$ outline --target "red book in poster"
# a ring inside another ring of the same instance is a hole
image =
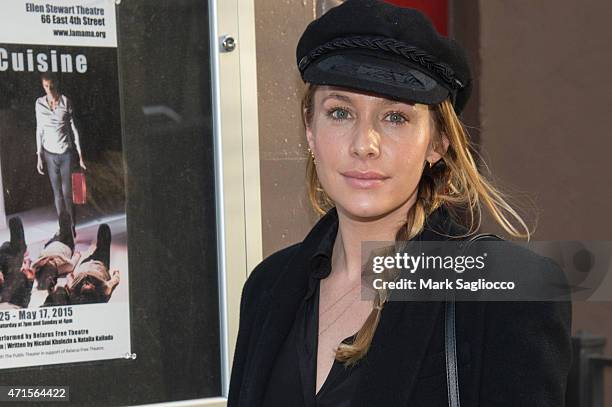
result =
[[[72,199],[74,204],[86,204],[86,183],[85,174],[82,172],[73,172],[72,175],[72,187],[73,195]]]

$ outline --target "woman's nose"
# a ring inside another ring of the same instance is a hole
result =
[[[379,156],[380,152],[380,137],[379,133],[371,123],[360,123],[356,128],[355,134],[352,141],[351,150],[351,154],[356,157],[365,158],[375,158]]]

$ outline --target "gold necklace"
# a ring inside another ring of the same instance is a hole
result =
[[[324,333],[336,323],[348,310],[357,299],[359,297],[355,297],[343,310],[334,320],[318,333],[318,336],[320,336]],[[336,304],[350,293],[361,284],[361,279],[358,283],[353,286],[330,306],[320,314],[322,316],[333,308]]]
[[[345,297],[357,287],[360,285],[361,281],[360,282],[353,286],[345,293],[340,297],[333,303],[324,310],[320,315],[323,315],[329,311],[341,300]]]
[[[324,333],[336,323],[352,305],[357,299],[357,296],[356,298],[352,300],[344,310],[328,325],[322,330],[319,332],[318,336],[320,336]]]

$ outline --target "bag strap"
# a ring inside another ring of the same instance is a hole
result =
[[[465,245],[460,247],[461,251],[466,251],[472,242],[479,240],[482,240],[488,238],[493,238],[497,240],[502,240],[504,239],[495,234],[491,233],[482,233],[473,236],[469,239],[465,241]]]
[[[445,315],[445,343],[446,365],[448,396],[449,407],[460,407],[459,389],[457,366],[456,344],[455,325],[455,303],[454,299],[446,302]]]
[[[458,376],[456,342],[455,305],[454,292],[446,302],[445,313],[445,347],[446,365],[447,381],[448,399],[449,407],[460,407],[459,385]],[[501,240],[500,236],[490,233],[482,233],[474,236],[467,241],[468,242],[464,250],[468,247],[471,242],[491,237]]]
[[[470,239],[468,240],[471,242],[478,240],[480,240],[484,238],[493,237],[499,240],[502,240],[502,238],[495,234],[491,233],[482,233],[474,236]]]

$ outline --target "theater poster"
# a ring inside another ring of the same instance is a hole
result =
[[[0,245],[0,369],[130,357],[129,284],[127,234],[125,207],[125,174],[122,147],[115,2],[110,0],[52,0],[36,1],[2,0],[0,18]]]

